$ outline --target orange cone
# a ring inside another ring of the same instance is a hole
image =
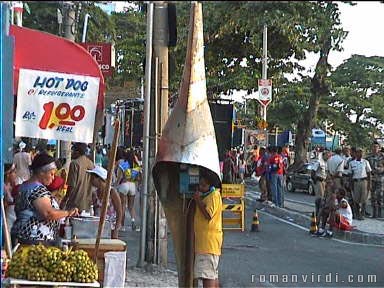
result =
[[[259,228],[259,219],[258,214],[256,208],[255,210],[252,223],[251,230],[252,232],[256,232],[260,231]]]
[[[314,212],[312,212],[311,220],[311,224],[309,232],[312,234],[316,233],[317,229],[318,230],[316,217]]]

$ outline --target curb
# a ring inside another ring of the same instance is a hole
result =
[[[380,234],[370,233],[364,232],[357,230],[352,231],[334,231],[334,238],[346,241],[358,243],[378,245],[384,247],[384,235]],[[309,227],[311,222],[311,218],[300,213],[291,211],[287,209],[278,207],[271,207],[260,202],[255,202],[254,205],[256,209],[265,211],[275,216],[295,223],[304,227]]]

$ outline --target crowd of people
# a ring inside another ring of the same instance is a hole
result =
[[[352,219],[363,220],[368,216],[375,218],[382,218],[382,207],[384,199],[382,183],[384,179],[384,154],[380,147],[379,143],[374,142],[370,153],[364,159],[364,153],[363,148],[349,147],[338,148],[333,152],[323,149],[318,149],[312,172],[312,177],[315,184],[317,224],[321,226],[315,234],[319,236],[325,236],[332,237],[334,227],[343,230],[353,230]],[[367,202],[370,197],[372,209],[372,216],[367,211]],[[326,229],[327,224],[330,226]]]
[[[108,161],[110,153],[110,147],[97,145],[95,160],[91,152],[91,147],[83,143],[72,143],[72,159],[69,165],[68,174],[64,168],[65,159],[55,158],[55,147],[49,145],[44,149],[30,149],[24,142],[20,142],[14,154],[13,163],[5,163],[4,168],[4,187],[5,195],[4,199],[7,221],[13,244],[20,243],[30,244],[40,242],[48,243],[57,241],[61,232],[60,228],[67,217],[82,215],[91,215],[100,216],[100,210],[107,178]],[[136,213],[134,207],[135,196],[140,187],[142,162],[140,149],[127,149],[123,147],[118,147],[115,159],[115,168],[112,174],[112,183],[110,193],[110,202],[107,209],[107,218],[112,227],[111,232],[112,238],[118,238],[118,232],[127,229],[124,222],[126,208],[130,214],[132,231],[141,230],[135,222]]]
[[[286,180],[285,180],[289,165],[291,164],[292,156],[289,145],[285,145],[284,147],[270,146],[267,147],[255,145],[250,150],[246,151],[243,147],[235,148],[230,151],[227,151],[222,165],[223,183],[231,184],[240,183],[245,183],[245,178],[250,177],[259,179],[259,184],[261,195],[260,201],[272,201],[273,204],[279,207],[284,207],[284,193]]]
[[[334,228],[345,230],[353,230],[352,219],[363,220],[368,216],[375,218],[381,218],[384,199],[383,185],[384,177],[384,149],[380,147],[379,143],[374,142],[370,153],[365,158],[363,149],[354,147],[345,146],[331,151],[318,146],[312,154],[314,159],[308,159],[310,163],[311,177],[314,184],[316,215],[318,230],[315,235],[332,237]],[[223,182],[229,184],[244,183],[246,177],[257,179],[261,195],[258,201],[267,203],[273,206],[284,207],[284,196],[286,189],[286,175],[293,161],[292,153],[289,146],[279,147],[265,147],[256,145],[247,151],[244,147],[235,148],[227,152],[221,166],[222,170]],[[367,212],[367,203],[369,199],[372,207],[372,216]]]

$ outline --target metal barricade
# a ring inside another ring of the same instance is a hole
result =
[[[243,232],[245,228],[245,219],[244,215],[245,211],[244,199],[245,191],[245,184],[222,184],[222,193],[223,205],[222,216],[223,230],[240,230]],[[230,225],[229,227],[226,225]]]

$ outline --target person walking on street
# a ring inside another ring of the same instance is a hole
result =
[[[135,201],[135,197],[137,192],[137,188],[136,184],[139,179],[140,173],[139,165],[137,161],[133,151],[131,150],[123,153],[123,159],[117,159],[117,178],[116,180],[117,190],[120,196],[122,207],[123,218],[122,223],[122,231],[125,231],[125,210],[127,206],[131,217],[131,225],[132,231],[136,231],[137,227],[135,220],[136,220],[136,214],[134,205]]]
[[[218,188],[213,186],[214,181],[205,169],[201,169],[200,179],[198,188],[193,197],[196,203],[196,208],[194,216],[195,250],[194,273],[194,279],[202,279],[204,288],[209,287],[219,287],[218,270],[219,259],[221,252],[223,240],[222,223],[222,199]]]
[[[13,164],[15,165],[16,171],[16,184],[22,184],[23,182],[28,180],[31,176],[29,167],[32,163],[31,155],[25,151],[22,151],[25,149],[26,145],[24,142],[20,142],[19,145],[19,151],[14,155]]]
[[[371,199],[371,203],[373,211],[372,218],[381,218],[382,214],[381,211],[382,207],[383,195],[384,168],[384,154],[380,152],[380,146],[378,142],[374,142],[372,146],[372,153],[365,158],[369,161],[372,171],[372,176]]]
[[[72,149],[72,160],[70,164],[69,169],[67,181],[68,188],[65,196],[60,205],[68,209],[78,207],[80,211],[89,211],[91,207],[92,203],[91,176],[86,170],[92,170],[94,166],[93,162],[86,156],[87,146],[85,143],[74,143]]]
[[[363,151],[360,147],[356,151],[356,159],[350,162],[349,169],[351,175],[352,183],[352,195],[354,203],[355,208],[356,216],[358,220],[364,220],[365,213],[366,207],[366,202],[368,197],[368,193],[371,189],[371,174],[372,170],[370,165],[367,160],[362,158],[363,156]]]

